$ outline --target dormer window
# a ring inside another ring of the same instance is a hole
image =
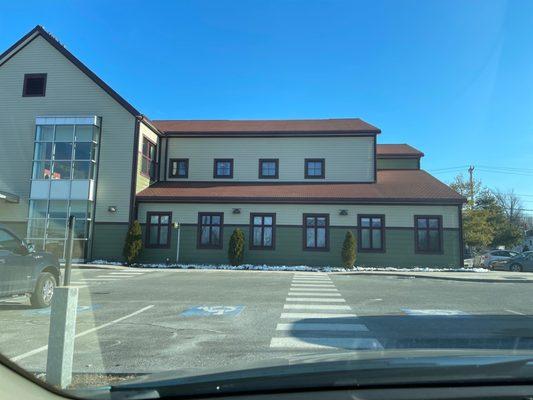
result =
[[[305,179],[321,179],[325,178],[325,159],[305,159]]]
[[[23,93],[23,97],[45,97],[46,87],[47,74],[25,74],[24,76]]]

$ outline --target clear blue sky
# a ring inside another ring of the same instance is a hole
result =
[[[526,208],[533,208],[533,1],[376,1],[295,1],[221,1],[59,1],[47,2],[26,0],[3,2],[0,17],[0,48],[5,49],[37,24],[41,24],[112,87],[152,119],[248,119],[360,117],[382,129],[380,143],[409,143],[425,152],[423,168],[430,170],[468,165],[489,166],[501,170],[489,172],[478,166],[478,175],[488,186],[521,193]],[[434,172],[442,180],[449,181],[458,171]]]

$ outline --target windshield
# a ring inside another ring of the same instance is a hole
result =
[[[250,2],[236,0],[135,3],[47,4],[29,1],[1,5],[0,40],[0,355],[48,385],[90,398],[101,392],[157,387],[170,393],[201,395],[223,391],[294,389],[340,385],[419,384],[436,381],[531,379],[528,362],[533,350],[533,113],[532,3],[515,1],[284,1]]]

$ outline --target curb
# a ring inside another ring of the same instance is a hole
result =
[[[86,264],[72,264],[72,269],[95,269],[108,270],[106,269],[113,270],[126,270],[131,268],[126,266],[112,265]],[[64,268],[64,264],[62,264],[61,267]]]
[[[412,278],[432,279],[439,280],[443,280],[471,282],[498,283],[533,283],[533,280],[525,279],[503,279],[471,278],[466,278],[443,276],[435,276],[412,274],[407,274],[388,272],[383,273],[363,272],[354,272],[342,273],[337,273],[335,274],[355,275],[359,275],[366,276],[364,275],[379,276],[392,276]]]

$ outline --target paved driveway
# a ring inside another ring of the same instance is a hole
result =
[[[401,348],[509,348],[533,349],[533,312],[532,284],[526,283],[496,283],[419,279],[406,276],[369,276],[338,274],[242,271],[149,270],[74,270],[72,280],[80,289],[74,368],[77,372],[143,373],[173,369],[203,370],[207,368],[227,367],[267,359],[319,352],[346,351],[376,351]],[[31,310],[25,301],[0,301],[0,351],[31,371],[45,371],[49,310]]]

